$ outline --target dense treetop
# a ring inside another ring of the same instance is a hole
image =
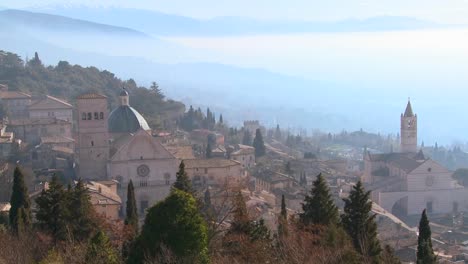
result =
[[[26,62],[21,57],[16,54],[0,50],[0,84],[7,84],[10,90],[14,90],[26,92],[35,95],[40,95],[47,94],[68,100],[73,103],[79,94],[91,92],[95,92],[107,95],[111,109],[117,106],[119,93],[123,86],[129,91],[131,97],[130,102],[139,102],[131,105],[143,115],[151,125],[155,125],[166,116],[170,116],[175,112],[182,114],[185,106],[182,103],[171,100],[166,100],[158,85],[154,81],[149,89],[142,86],[138,86],[133,79],[126,80],[122,80],[118,78],[112,73],[106,70],[100,70],[95,67],[84,67],[77,65],[72,65],[66,61],[61,61],[55,66],[47,66],[43,65],[37,53],[34,58]]]

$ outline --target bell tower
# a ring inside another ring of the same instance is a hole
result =
[[[400,130],[401,139],[400,152],[408,152],[417,153],[417,115],[414,114],[411,106],[410,99],[408,99],[408,103],[405,110],[404,114],[401,114],[401,132]]]
[[[78,145],[77,149],[79,170],[78,174],[80,178],[86,179],[103,180],[107,179],[107,164],[109,155],[108,118],[107,97],[100,94],[85,94],[77,97],[77,133]]]

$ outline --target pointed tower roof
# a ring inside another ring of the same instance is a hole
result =
[[[414,115],[411,104],[409,99],[408,98],[408,102],[404,115],[406,117],[413,117]]]

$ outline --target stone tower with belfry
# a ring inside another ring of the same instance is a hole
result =
[[[417,153],[417,116],[413,112],[410,100],[409,98],[408,101],[405,112],[401,116],[401,127],[400,136],[401,140],[400,147],[400,152],[408,152]]]

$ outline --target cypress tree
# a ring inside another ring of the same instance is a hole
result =
[[[365,191],[361,181],[359,181],[353,188],[350,193],[349,198],[343,199],[345,203],[344,209],[344,213],[341,217],[343,226],[345,230],[351,238],[355,249],[359,253],[366,259],[374,263],[378,263],[380,260],[381,251],[382,251],[379,240],[377,238],[377,225],[375,221],[376,214],[371,214],[372,202],[370,199],[370,191]]]
[[[136,201],[135,196],[134,188],[132,180],[130,180],[128,184],[127,190],[127,194],[126,211],[125,225],[128,225],[132,227],[134,234],[138,234],[138,218]]]
[[[80,178],[75,186],[75,187],[68,195],[69,204],[69,208],[73,208],[73,210],[70,210],[70,218],[68,222],[70,223],[74,238],[79,241],[83,241],[89,239],[94,232],[95,232],[97,228],[97,224],[93,216],[95,212],[90,200],[90,195],[89,197],[88,191],[83,181]]]
[[[233,202],[233,206],[234,208],[232,213],[233,215],[233,222],[231,226],[231,232],[240,233],[248,233],[250,230],[250,221],[245,202],[244,198],[241,192],[239,191],[238,191],[235,196]]]
[[[14,232],[18,232],[18,213],[21,207],[22,211],[21,215],[22,219],[20,220],[22,224],[24,229],[30,228],[31,222],[31,212],[30,214],[31,203],[29,197],[28,190],[24,180],[24,176],[22,170],[17,166],[14,171],[14,175],[12,191],[10,202],[11,207],[9,211],[9,222],[11,227]]]
[[[275,131],[275,139],[279,141],[280,139],[281,141],[281,131],[278,123]]]
[[[58,181],[58,179],[54,174],[47,190],[43,190],[40,196],[36,200],[37,207],[36,218],[38,222],[38,226],[43,230],[49,232],[53,237],[55,242],[66,239],[68,234],[68,225],[72,224],[67,221],[71,219],[68,214],[68,208],[74,208],[67,205],[67,195],[62,185]]]
[[[222,125],[223,123],[223,117],[221,113],[219,117],[219,122],[218,123]]]
[[[185,166],[184,161],[181,161],[180,165],[179,166],[179,170],[176,174],[176,180],[173,185],[173,189],[177,189],[191,194],[193,193],[193,191],[190,180],[186,172],[185,171]]]
[[[255,157],[260,157],[265,155],[266,154],[266,150],[260,129],[257,129],[256,131],[256,135],[253,142],[253,146],[255,149]]]
[[[212,158],[212,149],[211,144],[209,141],[206,147],[206,158],[208,159]]]
[[[319,174],[314,182],[311,190],[310,195],[306,195],[304,202],[302,205],[303,211],[300,215],[301,222],[307,225],[310,224],[318,225],[322,225],[326,226],[338,224],[339,218],[338,209],[334,203],[333,199],[327,184],[322,174]]]
[[[417,250],[417,264],[433,264],[437,263],[436,257],[433,251],[431,237],[431,230],[429,225],[429,221],[426,214],[426,209],[424,209],[422,213],[419,225],[418,245]]]
[[[285,196],[283,195],[282,194],[281,204],[281,208],[280,215],[278,219],[278,234],[281,236],[283,236],[287,234],[287,224],[288,226],[287,212],[285,200]]]

